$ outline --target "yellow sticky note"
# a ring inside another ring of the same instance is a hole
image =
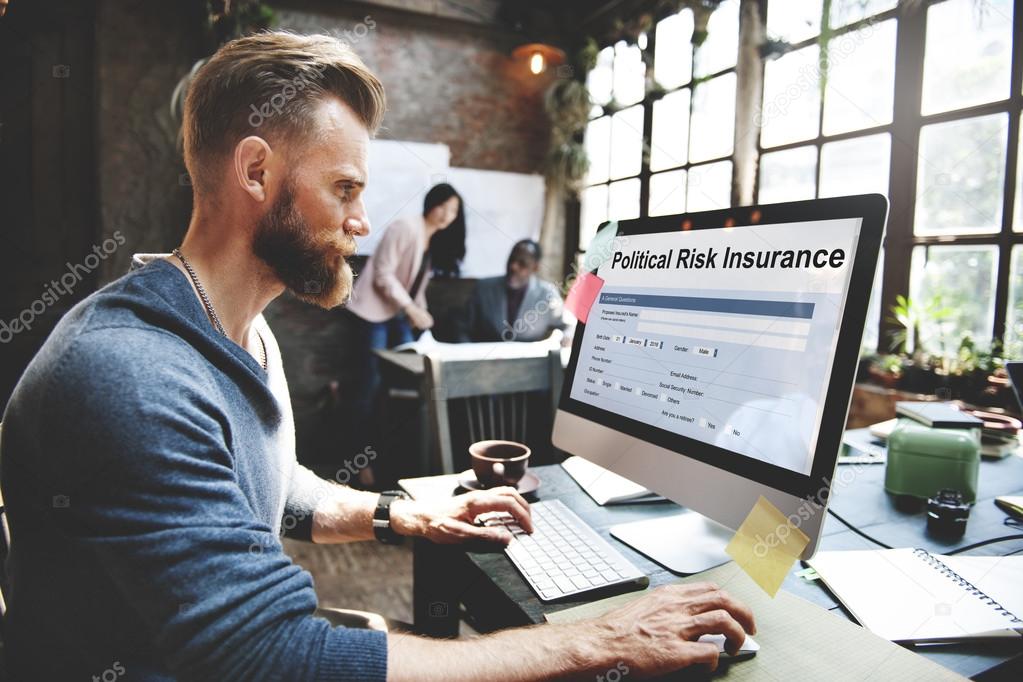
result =
[[[775,596],[791,566],[799,557],[809,541],[808,537],[765,498],[761,496],[728,545],[725,550],[747,574],[771,597]]]

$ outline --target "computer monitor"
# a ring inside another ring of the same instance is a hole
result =
[[[886,197],[872,194],[620,221],[615,238],[595,273],[603,282],[585,321],[578,325],[553,430],[553,444],[645,486],[690,510],[676,518],[615,527],[611,534],[674,571],[690,574],[728,560],[722,549],[762,494],[810,538],[802,558],[810,558],[817,546],[843,433],[887,211]]]

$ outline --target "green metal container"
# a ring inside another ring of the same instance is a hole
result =
[[[961,491],[965,500],[971,503],[976,501],[977,484],[980,459],[980,429],[933,429],[910,419],[899,419],[898,423],[889,436],[885,483],[885,489],[890,493],[926,498],[931,497],[941,489],[953,489]]]

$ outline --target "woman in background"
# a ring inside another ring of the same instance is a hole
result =
[[[431,328],[434,321],[427,309],[425,292],[432,273],[431,255],[432,245],[441,232],[449,229],[460,231],[463,245],[461,253],[464,257],[464,212],[462,198],[451,185],[444,183],[432,187],[425,197],[422,216],[401,217],[388,225],[367,264],[356,280],[348,310],[353,314],[358,328],[356,356],[363,380],[356,384],[353,409],[354,424],[364,431],[362,439],[367,445],[374,403],[380,382],[378,358],[372,350],[390,348],[413,340],[413,328],[423,331]],[[369,483],[364,475],[360,480]]]
[[[430,241],[429,252],[431,273],[433,278],[456,279],[461,276],[461,268],[466,252],[466,223],[460,202],[458,215],[448,227],[436,233]],[[446,187],[453,192],[449,185],[438,185],[438,187]]]

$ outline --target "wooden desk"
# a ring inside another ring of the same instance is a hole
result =
[[[416,630],[435,636],[457,636],[460,604],[475,627],[482,631],[544,622],[544,614],[580,604],[588,600],[573,600],[547,606],[539,601],[503,552],[472,552],[460,547],[443,547],[416,540],[414,558],[414,609]],[[935,540],[925,533],[925,514],[900,512],[883,489],[884,465],[840,465],[833,485],[832,508],[863,531],[892,546],[913,546],[939,553],[994,537],[1017,533],[1003,524],[1004,514],[992,503],[993,497],[1023,492],[1023,457],[981,463],[978,501],[971,513],[965,537],[952,543]],[[680,511],[676,505],[669,503],[599,507],[559,465],[534,468],[543,482],[536,499],[560,499],[607,539],[609,527],[619,523],[670,515]],[[1016,640],[1003,643],[969,643],[918,648],[919,654],[970,678],[1006,666],[1015,672],[1023,671],[1023,644]],[[819,582],[809,582],[793,575],[801,567],[796,563],[782,588],[826,609],[849,615]],[[829,515],[824,526],[821,550],[877,549]],[[415,497],[451,495],[458,485],[454,477],[440,476],[402,481],[402,486]],[[650,577],[652,586],[673,582],[676,576],[611,537],[610,541]],[[1023,539],[983,547],[970,554],[1001,555],[1023,549]]]

